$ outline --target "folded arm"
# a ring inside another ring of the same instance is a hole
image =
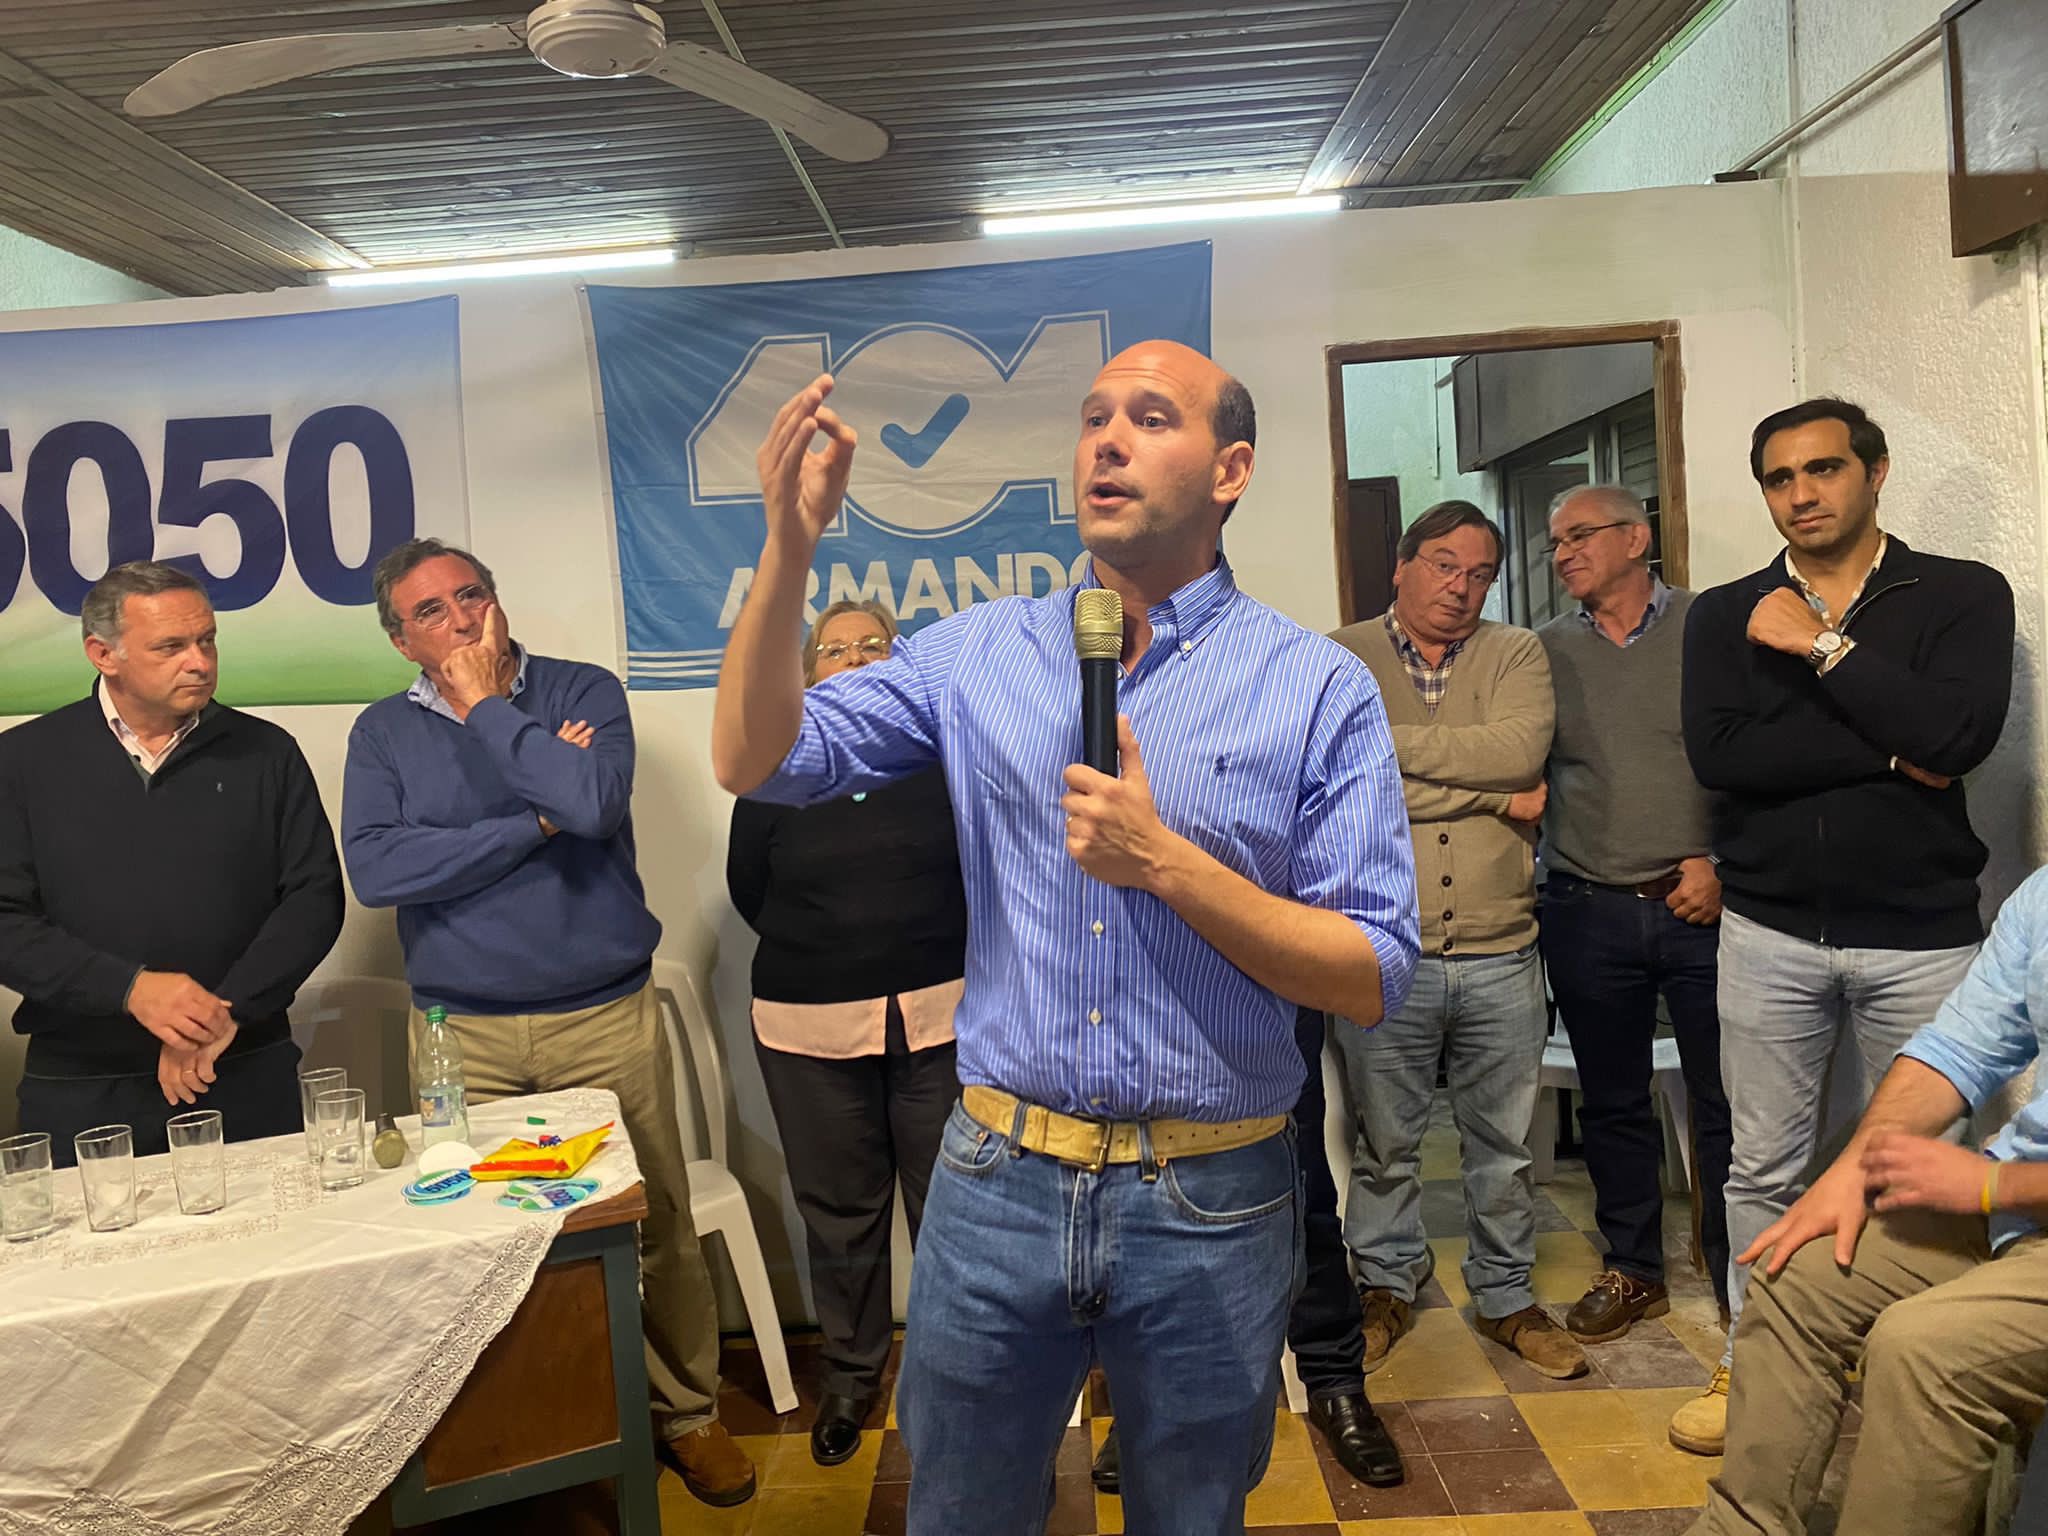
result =
[[[1488,701],[1485,723],[1455,726],[1440,723],[1392,725],[1392,740],[1403,776],[1461,788],[1509,794],[1532,787],[1542,775],[1554,731],[1555,703],[1547,657],[1535,635],[1516,631],[1507,637],[1512,650]]]
[[[559,723],[536,719],[500,696],[482,699],[468,714],[464,725],[483,743],[508,786],[563,833],[598,840],[610,837],[623,823],[630,808],[635,759],[633,727],[624,689],[611,674],[592,672],[568,702],[568,720],[586,722],[591,731],[589,747],[580,747],[558,735]]]
[[[359,723],[351,736],[345,773],[341,849],[357,899],[367,906],[380,907],[458,899],[491,885],[542,845],[546,837],[537,814],[529,812],[487,818],[463,827],[428,826],[407,820],[401,778],[385,750]]]

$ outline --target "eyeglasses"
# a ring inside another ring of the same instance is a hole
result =
[[[1545,554],[1553,557],[1561,550],[1572,550],[1582,545],[1599,532],[1632,525],[1624,520],[1572,529],[1547,541],[1543,546]]]
[[[890,654],[891,641],[885,637],[871,635],[856,643],[848,642],[834,642],[821,646],[818,651],[819,658],[837,663],[856,652],[865,660],[872,661],[884,659]]]
[[[427,599],[416,607],[410,616],[411,622],[420,629],[431,631],[444,627],[453,618],[453,609],[440,598]],[[494,594],[481,583],[473,583],[458,590],[454,595],[454,601],[465,613],[474,613],[492,600]]]
[[[1496,567],[1489,565],[1465,568],[1444,557],[1418,557],[1420,562],[1434,573],[1441,584],[1448,586],[1454,583],[1460,578],[1468,578],[1473,585],[1482,588],[1489,587],[1497,577],[1498,572]]]

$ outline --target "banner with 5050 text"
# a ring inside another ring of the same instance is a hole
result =
[[[405,303],[184,323],[0,332],[0,716],[40,712],[83,696],[92,680],[76,617],[89,586],[113,564],[150,557],[182,566],[205,582],[219,616],[220,698],[231,705],[363,702],[402,687],[415,671],[392,650],[371,607],[371,573],[380,555],[416,534],[467,537],[456,298]]]
[[[1084,567],[1071,486],[1082,399],[1103,362],[1135,341],[1162,337],[1209,350],[1211,250],[1205,242],[1092,256],[741,285],[587,289],[599,373],[623,605],[625,670],[634,689],[710,687],[764,536],[755,453],[780,405],[822,371],[835,375],[832,405],[860,434],[844,510],[814,557],[808,617],[842,597],[882,600],[909,631],[979,600],[1052,592],[1077,579]]]

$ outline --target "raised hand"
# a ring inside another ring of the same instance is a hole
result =
[[[126,1006],[128,1012],[167,1047],[183,1049],[204,1046],[234,1028],[227,1002],[210,993],[186,974],[143,970],[132,983]]]
[[[443,695],[458,714],[466,718],[468,711],[485,698],[508,694],[516,670],[512,663],[501,610],[494,601],[485,610],[483,630],[477,642],[452,649],[442,663]]]
[[[858,434],[823,403],[835,385],[831,375],[822,375],[782,406],[757,454],[757,469],[762,487],[769,542],[784,544],[807,560],[817,542],[840,514]],[[821,432],[826,439],[821,452],[808,451]]]

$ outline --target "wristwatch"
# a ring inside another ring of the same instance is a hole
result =
[[[1845,637],[1837,630],[1829,628],[1821,631],[1815,638],[1807,658],[1808,664],[1820,670],[1845,645]]]

